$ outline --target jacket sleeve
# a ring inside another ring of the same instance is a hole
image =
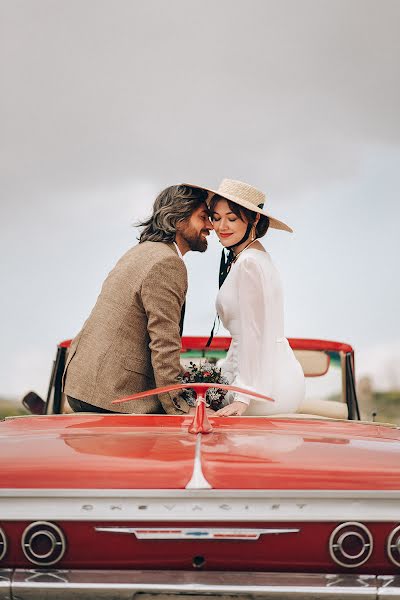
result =
[[[181,310],[185,299],[187,288],[187,274],[185,264],[178,256],[172,256],[163,259],[154,265],[143,282],[141,292],[142,302],[147,318],[147,326],[150,342],[151,359],[156,386],[160,387],[177,383],[181,372],[180,361],[181,342],[180,327]],[[176,391],[159,395],[159,399],[164,409],[167,414],[181,414],[189,411],[189,406]]]
[[[274,352],[271,322],[272,317],[270,302],[263,285],[263,277],[259,264],[250,257],[246,257],[238,265],[238,306],[240,333],[238,341],[237,358],[237,370],[234,385],[252,390],[262,392],[271,388],[273,370]],[[251,397],[237,393],[234,398],[249,405]],[[256,390],[253,386],[257,383],[263,381],[263,390]]]

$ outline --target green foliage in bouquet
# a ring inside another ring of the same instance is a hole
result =
[[[190,361],[189,367],[180,379],[184,383],[213,383],[228,384],[227,379],[222,376],[220,368],[208,362],[197,365]],[[226,397],[227,391],[216,388],[209,388],[206,393],[206,403],[214,410],[218,410],[227,404]],[[182,396],[191,406],[195,406],[196,397],[194,391],[189,388],[182,391]]]

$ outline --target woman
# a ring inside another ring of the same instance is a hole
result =
[[[221,260],[220,287],[216,303],[217,311],[225,328],[230,332],[232,339],[227,357],[222,367],[222,373],[231,384],[255,390],[274,399],[274,403],[253,399],[236,393],[232,402],[214,414],[221,416],[236,415],[258,415],[296,412],[305,395],[305,385],[303,371],[284,335],[283,296],[279,274],[274,265],[269,254],[259,240],[270,227],[291,232],[291,228],[282,222],[268,215],[264,208],[265,195],[250,185],[237,181],[225,179],[210,200],[210,212],[215,231],[223,247],[229,250],[228,261]]]

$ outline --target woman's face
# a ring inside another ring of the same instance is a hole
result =
[[[211,218],[215,231],[220,241],[225,248],[237,244],[242,239],[246,232],[247,228],[247,222],[242,219],[232,212],[227,201],[221,198],[215,205]]]

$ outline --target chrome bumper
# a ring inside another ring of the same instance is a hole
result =
[[[231,600],[251,600],[252,598],[277,599],[319,600],[325,598],[332,600],[361,599],[375,600],[383,598],[400,599],[400,576],[381,576],[346,574],[342,575],[242,572],[148,571],[46,570],[17,570],[0,570],[0,600],[22,600],[84,600],[88,599],[105,600],[133,600],[136,594],[140,594],[136,600],[172,600],[179,595],[179,600],[208,600],[213,597],[224,598]]]

